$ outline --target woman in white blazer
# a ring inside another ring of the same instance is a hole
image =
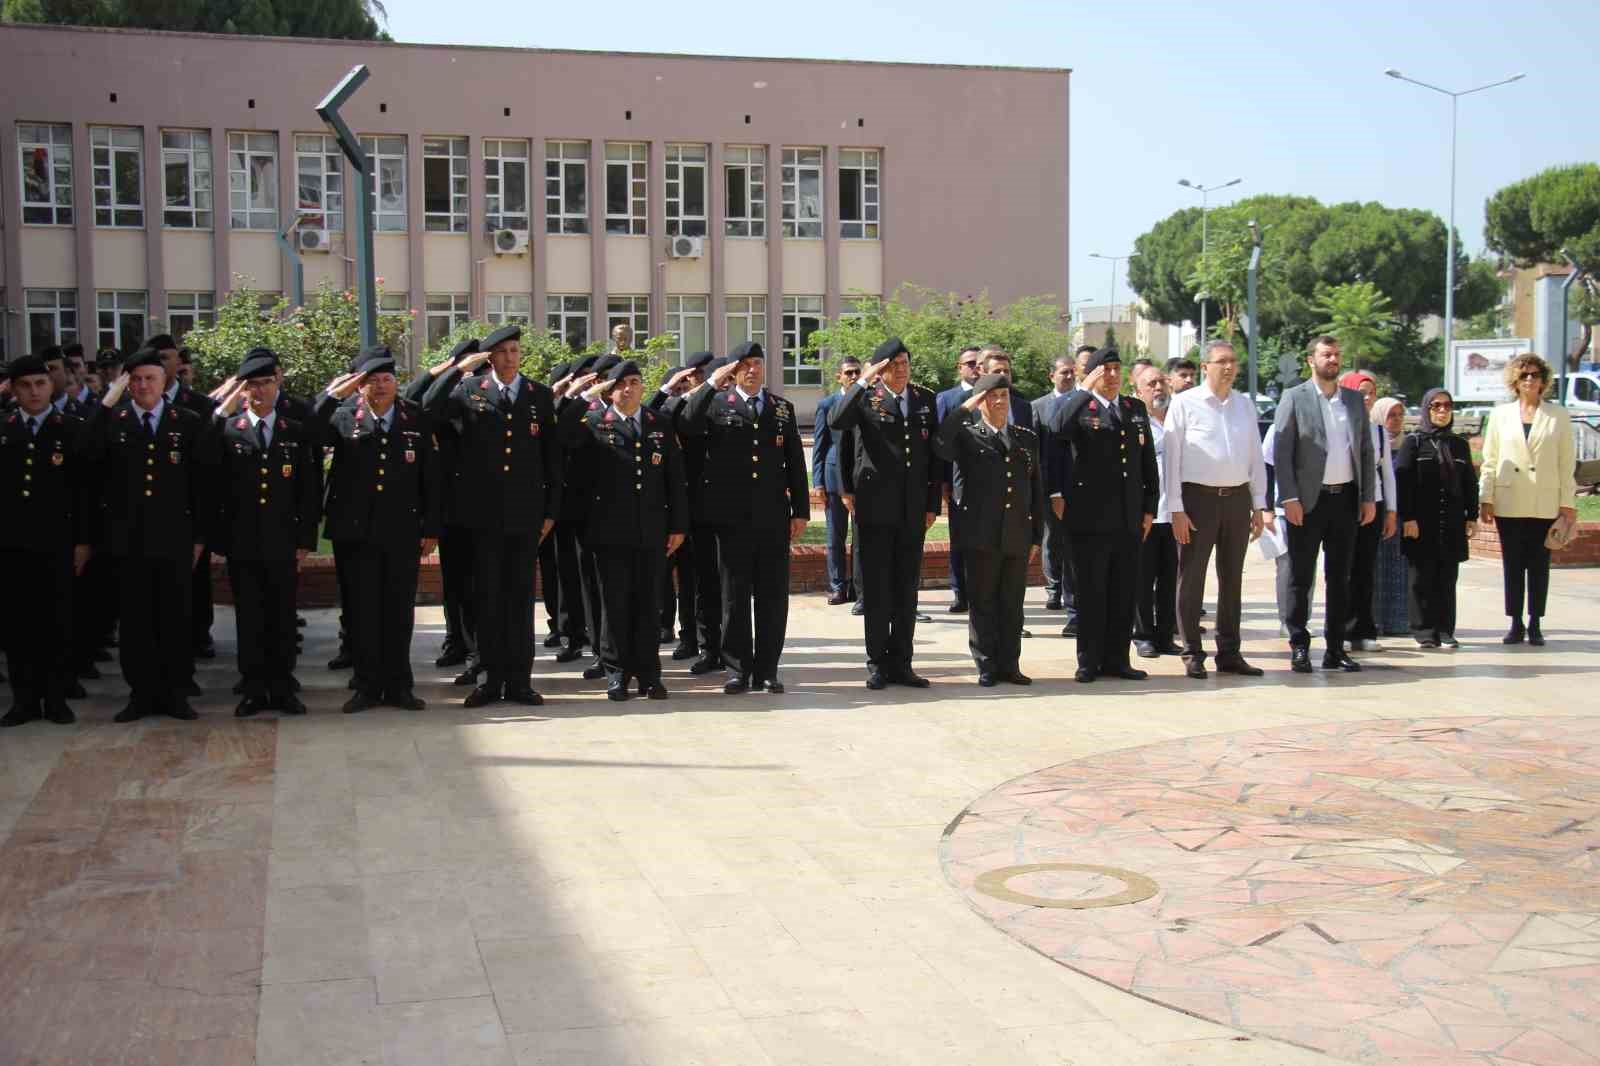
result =
[[[1500,537],[1506,613],[1513,621],[1503,643],[1544,644],[1540,621],[1546,609],[1550,561],[1545,539],[1551,524],[1562,514],[1576,515],[1575,450],[1569,415],[1562,406],[1544,399],[1553,379],[1550,366],[1536,354],[1528,353],[1512,358],[1505,370],[1505,382],[1514,399],[1494,408],[1484,428],[1479,490],[1481,522],[1496,525]],[[1527,626],[1523,624],[1524,588],[1526,592]]]

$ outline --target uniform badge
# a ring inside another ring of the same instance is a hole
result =
[[[1089,420],[1091,431],[1097,431],[1100,429],[1100,421],[1098,417],[1091,416]]]
[[[51,455],[51,463],[55,466],[61,466],[64,462],[64,453],[56,452]]]
[[[407,450],[404,454],[405,462],[409,464],[416,462],[416,452],[412,450]]]
[[[1139,435],[1139,446],[1142,447],[1145,445],[1146,441],[1145,434],[1141,431]]]
[[[173,452],[169,452],[169,462],[174,465],[180,464],[181,458],[181,453],[175,451]]]
[[[652,452],[652,465],[659,466],[663,457],[660,452]]]
[[[529,430],[530,436],[539,437],[540,429],[539,424],[535,422],[529,422]]]
[[[776,435],[775,440],[775,444],[778,446],[782,446],[784,442],[784,438],[781,433]]]
[[[292,477],[294,469],[293,464],[285,464],[281,467],[282,477],[287,479]]]
[[[928,429],[924,428],[921,431],[921,438],[926,441],[929,437],[929,433]]]

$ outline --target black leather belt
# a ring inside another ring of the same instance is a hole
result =
[[[1245,484],[1230,486],[1214,486],[1185,482],[1183,486],[1183,495],[1198,494],[1221,497],[1226,497],[1238,493],[1248,493],[1251,485]]]

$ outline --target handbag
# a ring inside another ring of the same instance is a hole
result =
[[[1545,548],[1554,551],[1565,549],[1572,541],[1576,530],[1576,521],[1575,517],[1562,512],[1549,527],[1545,540]]]

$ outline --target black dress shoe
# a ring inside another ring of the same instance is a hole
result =
[[[894,679],[895,683],[908,687],[921,689],[930,687],[931,682],[908,668],[901,671]]]
[[[1173,641],[1169,640],[1156,644],[1156,649],[1159,654],[1163,655],[1182,656],[1184,649]]]
[[[1203,661],[1190,661],[1185,664],[1185,670],[1186,676],[1192,679],[1202,680],[1207,679],[1209,675],[1204,665]]]
[[[920,623],[931,623],[932,619],[931,616],[919,611],[915,615],[916,621]]]
[[[681,661],[698,657],[699,649],[697,644],[686,640],[680,642],[670,655],[674,661]]]
[[[481,666],[473,662],[469,661],[465,669],[454,678],[452,684],[460,686],[477,685],[479,676],[482,670]]]
[[[1078,626],[1076,622],[1069,622],[1061,629],[1061,636],[1075,638],[1078,634]]]
[[[869,690],[878,691],[887,688],[888,681],[881,671],[870,668],[865,684]]]
[[[558,632],[552,632],[547,635],[543,642],[543,646],[547,648],[554,648],[562,646],[563,642],[563,636]]]
[[[1064,610],[1064,606],[1059,596],[1052,596],[1046,598],[1045,609],[1055,611]]]
[[[1148,678],[1148,672],[1125,665],[1100,671],[1101,676],[1111,677],[1131,681],[1142,681]]]
[[[980,672],[977,681],[980,687],[991,688],[996,686],[997,680],[994,674],[989,672]]]
[[[193,650],[193,657],[197,659],[203,659],[208,660],[216,658],[216,650],[214,642],[208,641],[196,645]]]
[[[562,664],[576,661],[584,656],[584,644],[570,644],[563,647],[554,657],[555,661]]]
[[[327,664],[327,669],[335,671],[349,669],[353,668],[354,664],[353,656],[350,652],[342,650],[332,659]]]
[[[180,697],[174,697],[163,710],[166,716],[177,720],[190,721],[198,719],[199,715],[189,704],[186,698]]]
[[[380,705],[378,694],[363,690],[357,690],[343,705],[341,709],[344,714],[352,714],[361,712]]]
[[[642,695],[651,700],[665,700],[669,698],[669,692],[659,680],[649,684],[648,686],[642,686]]]
[[[468,660],[467,652],[462,649],[451,648],[446,650],[435,659],[435,667],[439,669],[447,669],[465,664]]]
[[[120,724],[124,724],[138,721],[151,713],[151,709],[143,700],[133,699],[114,717],[113,721]]]
[[[1027,686],[1032,684],[1032,678],[1016,669],[1007,673],[1001,674],[1001,679],[1012,684],[1022,686]]]
[[[101,679],[103,676],[100,670],[91,663],[85,663],[75,667],[75,673],[78,678],[83,679]]]
[[[62,691],[65,698],[76,699],[87,698],[87,692],[79,681],[74,678],[64,683]]]
[[[0,720],[0,728],[9,728],[19,726],[33,721],[40,720],[43,716],[42,710],[37,702],[26,704],[14,704]],[[117,721],[124,721],[119,715]]]
[[[1149,641],[1137,641],[1134,646],[1138,656],[1144,658],[1155,658],[1159,657],[1160,653],[1155,644]]]
[[[749,690],[751,682],[750,674],[734,674],[724,683],[723,692],[728,695],[735,695],[744,693]]]
[[[841,605],[850,601],[850,598],[842,591],[831,593],[827,600],[828,605],[833,606]]]
[[[1078,668],[1075,672],[1074,676],[1076,681],[1080,683],[1091,683],[1095,680],[1097,675],[1096,671],[1085,668]]]
[[[539,706],[543,704],[543,697],[527,683],[518,684],[506,686],[504,697],[507,701],[526,706]]]
[[[691,675],[701,675],[722,669],[724,665],[718,656],[707,654],[693,663],[689,668]]]
[[[1309,649],[1305,648],[1292,648],[1291,653],[1291,668],[1294,672],[1308,674],[1314,671],[1310,660]]]
[[[617,677],[612,679],[608,685],[606,695],[609,700],[620,702],[630,699],[631,693],[626,677]]]
[[[307,714],[307,709],[302,700],[291,692],[283,695],[277,700],[281,714],[293,716],[301,716]]]
[[[968,601],[963,598],[957,598],[948,606],[948,613],[957,614],[967,613],[969,609]]]
[[[499,685],[492,686],[485,684],[476,687],[468,694],[463,703],[464,707],[470,709],[486,706],[495,702],[500,698]]]
[[[1527,628],[1527,639],[1529,644],[1535,646],[1545,646],[1545,639],[1537,619],[1530,619]]]
[[[1264,675],[1264,670],[1249,664],[1242,656],[1235,655],[1225,657],[1219,656],[1216,661],[1216,668],[1219,673],[1223,673],[1249,677],[1259,677]]]
[[[64,701],[58,698],[46,699],[43,709],[43,718],[51,723],[64,725],[74,723],[76,719],[75,713]]]
[[[410,688],[389,690],[383,697],[383,702],[399,709],[413,711],[420,711],[426,708],[426,702],[415,695]]]
[[[582,674],[583,679],[588,680],[597,680],[606,677],[607,672],[605,667],[597,660],[584,670]]]
[[[254,697],[245,697],[236,707],[233,715],[237,718],[244,718],[253,716],[265,709],[262,700]]]
[[[864,604],[858,600],[852,605],[851,612],[852,616],[864,616],[865,612]]]
[[[353,676],[347,680],[347,690],[354,691],[360,689],[359,679],[355,676]]]
[[[755,686],[756,687],[771,694],[778,695],[784,694],[785,688],[782,682],[776,676],[758,681]]]
[[[1337,653],[1327,654],[1323,657],[1322,664],[1325,670],[1335,669],[1350,673],[1362,671],[1361,665],[1343,651]]]
[[[1502,640],[1503,644],[1510,645],[1523,643],[1526,635],[1526,631],[1520,618],[1514,620],[1510,628]]]

